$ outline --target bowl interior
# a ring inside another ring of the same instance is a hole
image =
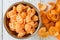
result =
[[[35,9],[36,11],[36,15],[37,15],[39,19],[40,15],[39,17],[39,13],[36,7],[29,3],[25,2],[18,2],[14,4],[9,7],[5,14],[4,19],[4,26],[9,34],[14,37],[17,38],[18,38],[17,35],[18,34],[14,31],[11,31],[9,27],[9,23],[10,19],[7,18],[6,13],[11,10],[12,10],[13,5],[14,6],[17,6],[19,4],[27,5],[30,6],[30,7]],[[39,24],[38,27],[37,27],[35,32],[34,32],[35,34],[36,30],[37,32],[40,24],[40,18],[38,21]],[[27,35],[26,35],[23,37],[21,38],[26,38],[30,36],[33,36],[29,34]]]

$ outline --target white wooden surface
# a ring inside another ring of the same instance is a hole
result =
[[[2,26],[3,28],[2,23],[2,19],[3,21],[2,14],[2,0],[0,0],[0,40],[2,40]]]
[[[2,13],[3,15],[2,10],[2,0],[0,0],[0,40],[2,40],[2,26],[3,28],[2,23],[3,23],[2,20],[3,20],[2,17]]]
[[[40,38],[36,35],[38,34],[36,33],[37,34],[32,37],[27,39],[16,39],[10,36],[7,32],[4,27],[4,23],[3,25],[3,40],[56,40],[56,38],[54,37],[49,36],[48,38]],[[23,0],[3,0],[3,18],[6,11],[9,7],[10,6],[14,3],[21,1],[23,1]],[[37,7],[37,3],[41,1],[39,0],[24,0],[26,2],[28,2],[32,4]],[[42,3],[47,4],[48,3],[48,0],[41,0]],[[49,0],[49,1],[53,1],[54,2],[56,0]]]

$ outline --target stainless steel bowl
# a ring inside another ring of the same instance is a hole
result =
[[[15,3],[9,7],[4,16],[4,26],[6,30],[8,33],[9,34],[13,37],[19,39],[24,39],[29,38],[35,35],[38,31],[41,25],[41,21],[40,14],[37,8],[33,5],[27,2],[19,2]],[[31,35],[25,37],[19,38],[17,37],[15,33],[14,33],[9,29],[8,22],[10,22],[6,20],[8,20],[6,16],[6,14],[10,9],[11,11],[11,9],[15,4],[15,6],[19,4],[23,4],[33,7],[36,11],[38,15],[39,19],[38,23],[39,21],[39,24],[35,32]]]

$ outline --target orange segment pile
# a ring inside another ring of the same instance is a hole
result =
[[[49,36],[50,35],[56,37],[57,37],[58,40],[60,40],[60,0],[56,0],[58,1],[56,3],[50,2],[49,3],[49,4],[51,7],[49,10],[45,9],[49,7],[50,6],[47,7],[47,5],[40,3],[38,3],[38,9],[39,7],[41,17],[42,23],[44,27],[41,27],[39,30],[38,35],[44,38],[45,37]],[[47,31],[49,35],[45,35],[47,34]]]
[[[38,26],[38,15],[35,14],[37,14],[36,10],[32,7],[27,5],[22,4],[18,4],[18,5],[12,7],[11,10],[8,11],[6,17],[7,15],[7,19],[9,19],[9,24],[8,22],[9,26],[9,27],[11,31],[15,31],[17,33],[17,37],[24,37],[26,35],[32,35],[35,31]]]

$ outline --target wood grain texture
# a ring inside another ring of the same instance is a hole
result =
[[[2,28],[3,23],[2,25],[3,21],[2,12],[2,0],[0,0],[0,40],[2,40],[2,30],[3,26]]]

